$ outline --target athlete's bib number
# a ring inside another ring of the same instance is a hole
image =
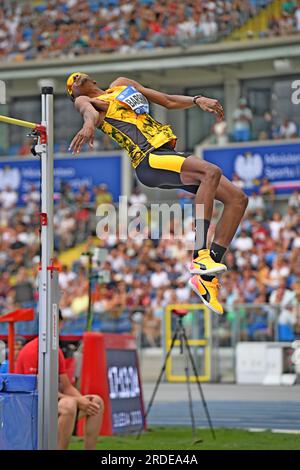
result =
[[[142,114],[149,113],[149,105],[148,101],[144,95],[137,90],[132,86],[127,86],[120,94],[116,96],[117,100],[127,105],[138,115]]]

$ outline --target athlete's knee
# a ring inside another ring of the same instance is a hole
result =
[[[241,189],[237,188],[235,188],[235,190],[234,194],[233,194],[230,202],[235,208],[235,209],[240,211],[243,213],[244,213],[247,207],[248,203],[248,197]]]
[[[206,178],[216,182],[219,182],[221,178],[222,174],[222,170],[217,166],[213,164],[209,164],[209,165],[206,170],[205,174]]]

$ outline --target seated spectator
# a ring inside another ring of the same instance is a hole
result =
[[[274,16],[272,16],[268,22],[268,32],[269,36],[279,36],[281,31],[280,30],[279,19],[278,19]]]
[[[280,284],[283,280],[285,283],[290,273],[290,268],[286,260],[281,256],[277,256],[273,264],[273,266],[270,272],[269,276],[269,280],[264,281],[266,284],[273,289],[274,289],[278,288]]]
[[[150,278],[150,282],[151,286],[155,289],[160,288],[158,287],[168,286],[170,282],[169,283],[168,275],[166,271],[162,269],[162,267],[158,262],[155,267],[154,271]]]
[[[299,191],[294,191],[290,197],[289,198],[288,203],[289,207],[294,207],[292,208],[299,209],[300,207],[300,196]]]
[[[102,204],[108,204],[112,203],[113,197],[112,199],[112,195],[108,190],[107,184],[104,184],[104,183],[100,185],[99,186],[95,191],[95,195],[96,205],[98,206]]]
[[[275,197],[275,191],[268,178],[263,178],[261,186],[259,190],[259,194],[264,197],[265,204],[266,202],[271,210]]]
[[[15,338],[14,345],[14,354],[15,364],[17,360],[19,356],[19,355],[26,343],[26,339],[22,336],[21,335],[17,335]]]
[[[75,426],[76,420],[84,417],[86,419],[84,435],[84,445],[86,450],[95,450],[97,439],[102,422],[104,409],[104,404],[102,399],[96,395],[89,395],[83,396],[71,383],[66,372],[65,358],[61,349],[59,349],[59,380],[58,403],[58,450],[67,450]],[[38,338],[36,338],[25,345],[17,358],[16,373],[21,374],[38,374]]]
[[[284,222],[283,222],[281,214],[279,212],[275,212],[273,215],[272,219],[269,224],[271,234],[271,238],[272,236],[273,240],[278,241],[280,240],[280,233],[284,226]]]
[[[0,206],[6,211],[11,211],[16,205],[18,200],[18,196],[17,192],[13,190],[10,186],[6,186],[0,193]]]
[[[191,291],[185,279],[181,279],[179,278],[176,283],[177,286],[175,290],[176,295],[179,303],[189,303],[189,299],[190,297]]]
[[[239,188],[242,189],[245,187],[245,183],[235,172],[232,177],[232,183]]]
[[[273,309],[265,304],[265,299],[264,295],[259,295],[256,299],[254,303],[255,305],[248,314],[248,339],[251,339],[255,341],[270,341],[274,336],[274,321],[275,317]]]
[[[294,207],[296,206],[289,206],[287,209],[286,213],[283,218],[283,220],[286,228],[287,227],[295,227],[298,221],[298,213],[296,208]]]
[[[298,281],[293,284],[292,288],[295,294],[295,296],[293,300],[292,301],[292,305],[293,313],[295,318],[294,329],[294,333],[295,339],[300,339],[300,282]]]
[[[233,130],[233,137],[236,142],[243,142],[251,140],[251,125],[253,117],[251,109],[247,105],[247,100],[244,98],[240,98],[239,103],[239,107],[234,111],[233,116],[233,123],[234,121]]]
[[[258,192],[253,192],[249,198],[249,200],[247,210],[248,212],[252,212],[254,213],[258,211],[260,209],[265,209],[265,204],[262,196],[257,193]]]
[[[240,278],[239,283],[239,287],[243,293],[246,303],[252,303],[254,302],[256,298],[258,293],[258,289],[255,272],[249,266],[245,266],[244,271],[243,269],[243,274]]]
[[[298,4],[294,14],[295,15],[296,25],[296,30],[299,34],[300,30],[300,4],[298,1]]]
[[[296,322],[296,318],[295,313],[293,310],[293,305],[296,293],[286,288],[286,283],[283,279],[279,284],[277,289],[273,291],[270,297],[270,304],[280,308],[277,310],[278,320],[278,326],[279,340],[284,341],[292,340],[294,336],[293,329]]]
[[[129,199],[129,203],[132,205],[133,204],[147,204],[147,198],[146,194],[142,192],[141,188],[138,186],[136,186],[133,191]]]
[[[253,248],[253,241],[251,237],[249,236],[245,230],[242,230],[239,236],[236,238],[235,243],[235,249],[236,249],[242,252],[247,251],[247,252]]]
[[[67,265],[63,265],[61,270],[59,273],[59,287],[64,290],[68,288],[69,287],[69,283],[75,279],[76,278],[76,274],[72,271],[70,269]]]
[[[269,232],[267,228],[260,222],[256,220],[253,220],[252,224],[252,228],[251,232],[253,243],[256,248],[260,247],[265,248],[269,237]]]
[[[284,0],[286,1],[282,2],[282,9],[283,13],[289,14],[289,15],[293,13],[295,10],[297,5],[297,1],[295,0]]]
[[[271,112],[270,111],[266,111],[264,114],[263,119],[264,119],[262,125],[261,123],[260,132],[265,134],[265,135],[264,139],[259,139],[262,140],[269,140],[273,138],[273,134],[274,130],[273,128],[274,126],[273,121],[273,117]]]
[[[295,237],[292,243],[292,249],[296,249],[300,248],[300,226],[299,226],[294,230],[296,230]]]
[[[279,132],[278,137],[282,139],[288,139],[297,137],[297,127],[296,123],[288,118],[286,118],[283,122],[279,129]]]
[[[286,12],[282,12],[282,15],[280,19],[279,20],[279,27],[280,35],[283,36],[288,35],[293,33],[294,29],[294,19],[293,15]]]

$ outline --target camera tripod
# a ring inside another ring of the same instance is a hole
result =
[[[196,437],[196,425],[194,416],[189,369],[190,368],[189,361],[192,367],[203,406],[213,439],[217,439],[215,433],[201,384],[199,380],[197,369],[188,341],[185,328],[183,324],[183,319],[188,312],[187,310],[180,310],[176,309],[171,311],[177,318],[177,323],[175,331],[173,335],[170,348],[166,355],[160,372],[157,380],[145,414],[145,420],[150,412],[158,389],[165,371],[168,359],[171,355],[176,340],[179,339],[180,343],[180,354],[185,355],[185,372],[188,396],[193,437],[194,441]],[[142,428],[138,434],[138,438],[141,436]]]

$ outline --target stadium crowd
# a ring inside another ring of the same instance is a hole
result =
[[[193,44],[214,41],[227,35],[240,26],[249,18],[257,14],[259,9],[266,6],[271,0],[212,0],[208,1],[172,0],[58,0],[31,2],[21,2],[2,0],[0,12],[0,59],[4,61],[18,61],[62,57],[71,57],[102,52],[114,52],[129,53],[138,50],[179,46],[183,47]],[[295,1],[286,1],[283,6],[282,19],[271,19],[267,31],[261,31],[262,37],[294,33],[300,30],[300,8]]]
[[[112,234],[99,240],[95,235],[95,207],[102,202],[111,202],[112,198],[104,184],[90,192],[84,187],[74,194],[68,185],[64,183],[55,212],[55,248],[59,253],[84,241],[86,251],[99,247],[109,250],[100,271],[106,274],[105,281],[92,283],[93,311],[101,315],[108,312],[111,319],[117,319],[126,311],[133,332],[137,333],[138,327],[135,314],[139,312],[142,318],[142,342],[144,346],[154,346],[160,344],[161,330],[164,308],[169,303],[199,302],[197,297],[188,289],[186,282],[189,277],[188,266],[191,254],[185,247],[193,241],[194,234],[192,227],[184,231],[182,239],[144,239],[140,237],[129,238],[126,243]],[[279,307],[277,320],[282,330],[280,338],[300,337],[300,196],[297,191],[292,194],[283,214],[274,209],[274,193],[266,179],[257,193],[250,197],[249,208],[235,239],[226,255],[227,272],[221,278],[220,296],[225,308],[225,314],[220,320],[219,333],[228,339],[231,325],[239,321],[242,335],[249,340],[274,337],[276,311],[271,306]],[[34,188],[28,193],[25,208],[16,207],[17,194],[7,187],[0,194],[0,310],[2,314],[21,306],[34,305],[37,299],[36,282],[39,260],[39,244],[38,193]],[[65,319],[79,319],[86,313],[88,305],[88,280],[86,263],[78,259],[72,266],[62,265],[56,254],[55,261],[60,270],[59,279],[61,294],[60,306]],[[148,203],[145,195],[136,189],[128,203]],[[210,234],[212,238],[215,225],[212,223]],[[179,193],[180,202],[188,202]],[[217,207],[214,220],[218,219],[219,211]],[[235,184],[240,185],[240,180],[235,178]]]
[[[289,140],[300,137],[300,129],[299,122],[289,117],[284,117],[283,119],[279,119],[275,112],[271,110],[264,111],[263,116],[255,116],[245,97],[241,97],[238,102],[238,105],[232,116],[233,125],[230,133],[226,120],[215,123],[212,127],[212,132],[210,138],[210,142],[221,146],[225,145],[229,142],[247,142],[253,140],[261,141],[274,140]]]

